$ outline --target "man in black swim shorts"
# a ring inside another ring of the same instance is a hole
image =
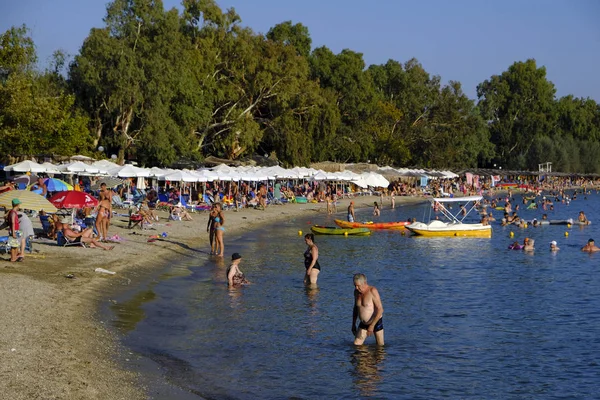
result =
[[[377,345],[384,345],[384,334],[382,317],[383,313],[383,306],[377,289],[373,286],[368,285],[366,275],[358,273],[354,275],[353,279],[355,288],[354,295],[354,303],[352,325],[352,331],[355,336],[354,345],[362,345],[368,336],[374,335],[376,340]],[[360,322],[357,329],[356,323],[358,319]]]

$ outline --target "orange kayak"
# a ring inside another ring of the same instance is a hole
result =
[[[406,221],[390,222],[382,222],[378,223],[368,222],[350,222],[342,220],[336,219],[335,222],[337,225],[343,228],[357,228],[380,229],[404,229],[405,226],[411,223]]]

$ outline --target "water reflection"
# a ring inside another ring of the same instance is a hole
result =
[[[145,312],[142,306],[146,303],[154,300],[156,296],[153,290],[150,289],[136,293],[129,301],[115,304],[111,307],[117,318],[115,318],[113,325],[124,333],[130,332],[135,329],[137,324],[145,318]]]
[[[214,266],[212,269],[212,276],[214,281],[220,283],[224,282],[225,284],[227,281],[227,268],[228,264],[226,264],[224,257],[212,256],[211,261]]]
[[[383,369],[383,362],[386,356],[385,348],[380,346],[360,346],[351,354],[350,361],[354,368],[352,374],[354,385],[362,397],[369,397],[375,395],[382,380],[381,372]]]
[[[229,304],[230,308],[235,309],[241,306],[242,287],[229,287],[228,290],[229,300]]]

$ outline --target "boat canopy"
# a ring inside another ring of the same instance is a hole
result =
[[[478,201],[482,200],[484,196],[463,196],[465,197],[449,198],[432,198],[431,200],[433,208],[437,203],[439,206],[439,211],[447,218],[454,223],[461,223],[472,211],[476,206]],[[466,212],[460,217],[462,210],[458,210],[455,214],[447,208],[441,203],[464,203]],[[430,222],[431,220],[431,213],[430,215]],[[469,203],[471,206],[469,207]]]
[[[431,200],[432,202],[445,203],[458,203],[462,202],[462,203],[475,201],[479,201],[483,199],[483,196],[463,196],[465,197],[443,198],[432,198]]]

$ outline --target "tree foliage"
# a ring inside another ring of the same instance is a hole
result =
[[[0,94],[0,153],[5,154],[30,156],[42,153],[63,155],[88,152],[91,147],[90,135],[87,126],[88,119],[75,107],[75,96],[66,91],[64,80],[58,74],[57,70],[38,73],[34,67],[36,57],[33,41],[27,35],[27,28],[12,28],[0,36],[0,69],[1,73]]]
[[[3,134],[2,151],[18,155],[47,149],[57,153],[89,152],[102,145],[109,154],[117,154],[120,159],[135,159],[145,165],[168,166],[183,158],[199,160],[208,155],[237,159],[257,154],[273,154],[285,165],[306,165],[313,161],[370,162],[393,165],[444,168],[488,167],[495,163],[506,169],[537,169],[538,163],[552,162],[555,169],[576,172],[600,172],[600,106],[593,100],[568,96],[558,99],[544,69],[533,60],[519,61],[477,86],[477,102],[465,95],[459,82],[442,83],[440,76],[430,74],[415,58],[402,63],[395,60],[367,67],[362,54],[347,48],[336,54],[325,45],[314,49],[308,27],[288,20],[274,26],[264,35],[243,26],[235,9],[222,10],[214,0],[183,0],[181,9],[165,10],[161,0],[114,0],[107,5],[103,26],[92,29],[68,68],[66,80],[62,72],[68,58],[59,50],[46,72],[36,72],[35,48],[24,27],[12,28],[0,37],[0,128]]]

